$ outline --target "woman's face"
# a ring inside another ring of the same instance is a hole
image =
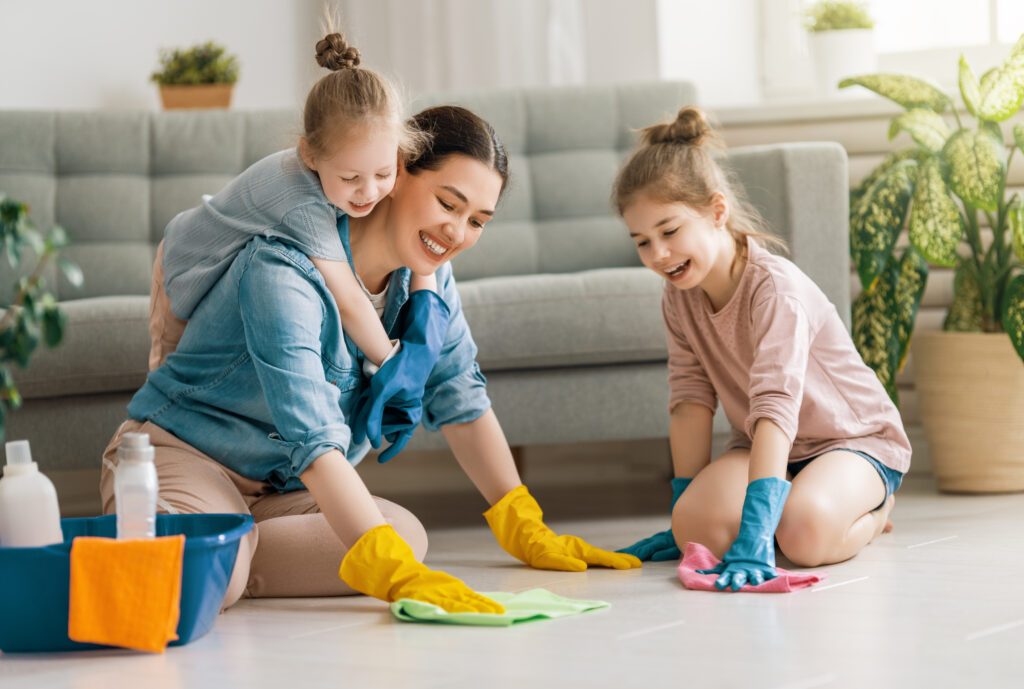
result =
[[[456,154],[446,159],[437,170],[426,170],[402,174],[394,186],[391,205],[392,237],[402,263],[418,275],[433,274],[441,265],[477,242],[484,226],[493,216],[502,188],[502,179],[498,172],[473,158]]]

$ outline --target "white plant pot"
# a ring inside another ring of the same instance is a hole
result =
[[[874,45],[873,29],[846,29],[842,30],[815,32],[811,33],[811,54],[814,65],[816,89],[818,95],[825,98],[836,98],[863,97],[863,89],[849,88],[840,90],[837,85],[842,78],[873,73],[877,71],[877,62]]]

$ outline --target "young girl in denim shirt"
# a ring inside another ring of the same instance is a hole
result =
[[[674,470],[672,528],[623,549],[644,559],[679,558],[679,548],[692,541],[705,545],[723,561],[715,568],[717,588],[752,586],[775,577],[775,538],[783,554],[798,566],[816,566],[849,559],[886,528],[896,491],[910,463],[911,449],[898,412],[872,371],[862,362],[834,306],[814,283],[791,262],[768,252],[761,243],[782,244],[759,229],[757,217],[738,194],[738,189],[705,148],[713,134],[701,110],[684,107],[674,121],[644,128],[639,146],[617,176],[613,196],[643,263],[665,280],[662,307],[669,349],[670,441]],[[720,401],[733,429],[724,455],[711,462],[712,416]]]
[[[256,163],[199,206],[179,214],[168,224],[154,271],[151,299],[151,369],[160,365],[176,345],[196,305],[221,277],[244,246],[255,236],[277,237],[306,253],[323,276],[333,296],[348,335],[365,356],[364,371],[370,376],[399,349],[397,342],[390,340],[371,306],[367,293],[350,269],[336,227],[341,217],[363,218],[392,191],[403,160],[414,155],[425,142],[424,135],[406,126],[395,88],[375,72],[360,68],[359,50],[348,45],[341,34],[332,32],[316,44],[317,64],[333,71],[319,80],[307,96],[304,113],[304,133],[297,148],[278,152]],[[451,248],[441,237],[421,236],[424,250],[432,259],[431,272],[413,275],[412,290],[437,289],[433,271],[446,261]]]

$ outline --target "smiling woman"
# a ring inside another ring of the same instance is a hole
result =
[[[242,542],[224,605],[229,606],[241,597],[342,595],[357,591],[391,601],[405,597],[434,603],[451,611],[496,612],[502,608],[450,576],[421,565],[427,542],[419,520],[396,504],[371,496],[353,467],[369,450],[373,418],[365,413],[368,391],[395,384],[407,369],[387,363],[368,380],[359,367],[363,356],[349,338],[322,276],[303,252],[277,238],[255,237],[196,308],[177,350],[151,374],[129,404],[129,416],[106,448],[101,491],[107,513],[113,509],[112,476],[124,432],[149,432],[155,449],[162,510],[176,512],[249,512],[257,526]],[[627,569],[641,564],[633,557],[599,550],[571,536],[557,536],[542,523],[540,508],[522,485],[475,359],[477,351],[463,313],[448,258],[474,245],[494,211],[508,176],[506,151],[488,124],[466,109],[445,106],[421,112],[413,121],[432,137],[433,145],[408,162],[389,196],[366,218],[341,217],[336,230],[354,274],[377,294],[383,327],[397,336],[426,381],[413,405],[427,430],[441,430],[462,468],[492,506],[485,515],[503,549],[534,567],[579,571],[593,565]],[[412,271],[437,274],[437,291],[408,291]],[[377,418],[377,438],[401,436],[390,409]]]

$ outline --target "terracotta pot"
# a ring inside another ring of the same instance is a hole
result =
[[[983,493],[1024,491],[1024,362],[1018,357],[1007,334],[965,333],[927,331],[916,334],[912,343],[914,374],[922,421],[939,490],[947,492]]]
[[[200,85],[166,85],[160,86],[160,93],[163,106],[166,109],[217,108],[229,108],[234,84],[202,84]]]

